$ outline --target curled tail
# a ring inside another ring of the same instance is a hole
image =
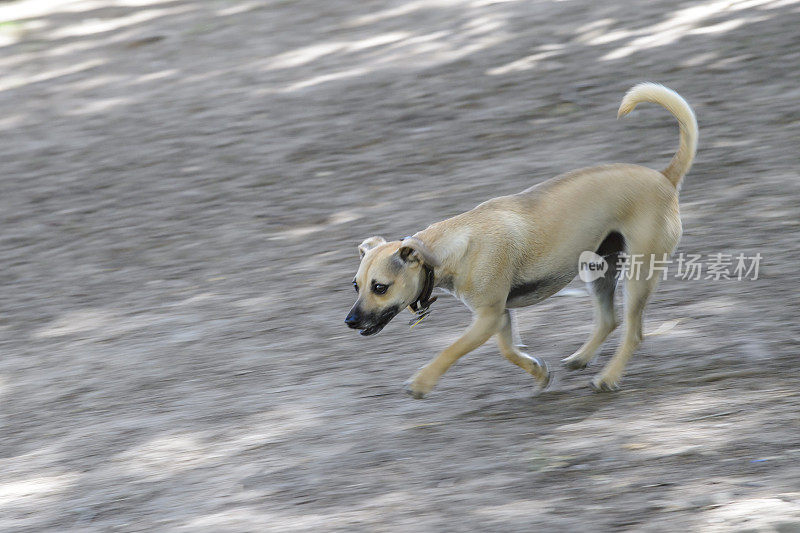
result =
[[[651,83],[640,83],[631,88],[626,94],[623,99],[618,112],[618,118],[626,115],[630,112],[641,102],[649,102],[659,104],[668,110],[678,120],[680,129],[680,142],[679,147],[669,164],[662,172],[677,188],[683,177],[689,170],[694,159],[697,147],[698,129],[696,118],[690,106],[679,94],[659,84]]]

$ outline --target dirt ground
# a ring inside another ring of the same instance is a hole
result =
[[[439,0],[297,1],[26,0],[0,3],[0,284],[0,531],[800,531],[799,231],[800,0],[722,0],[647,2]],[[529,376],[503,359],[492,342],[459,361],[427,399],[417,402],[402,393],[402,382],[468,325],[470,314],[455,298],[441,296],[429,321],[412,331],[398,318],[376,337],[362,338],[342,324],[354,297],[350,282],[357,266],[356,244],[373,234],[399,238],[500,194],[513,193],[567,170],[602,162],[632,162],[662,168],[677,146],[677,126],[665,111],[649,104],[621,122],[614,115],[625,90],[646,79],[676,88],[695,107],[701,131],[699,156],[681,191],[684,234],[678,252],[763,254],[758,280],[666,280],[649,306],[644,329],[651,332],[630,364],[621,393],[597,395],[587,385],[619,340],[618,332],[604,347],[599,361],[580,373],[559,365],[591,332],[591,303],[580,283],[517,316],[523,341],[556,372],[556,384],[538,396]]]

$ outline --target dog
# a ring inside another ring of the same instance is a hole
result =
[[[574,353],[561,361],[570,369],[584,369],[606,338],[618,325],[614,303],[615,290],[625,256],[663,261],[673,252],[682,233],[678,197],[681,181],[692,165],[697,148],[698,128],[693,110],[679,94],[657,83],[640,83],[625,93],[617,117],[625,116],[643,101],[658,104],[667,109],[679,122],[679,148],[663,172],[631,164],[602,165],[568,172],[516,194],[490,199],[467,212],[431,225],[410,237],[390,242],[376,235],[359,244],[360,262],[353,284],[359,296],[344,322],[364,335],[375,335],[406,307],[424,316],[435,299],[430,296],[434,287],[455,295],[473,311],[473,322],[463,335],[419,370],[406,383],[406,391],[418,400],[428,394],[452,364],[496,335],[500,352],[510,361],[531,374],[541,389],[550,383],[550,372],[542,359],[523,353],[515,343],[512,309],[535,304],[558,292],[578,275],[580,254],[589,250],[604,258],[609,268],[589,284],[595,310],[595,324],[590,338]],[[659,276],[637,276],[626,280],[623,339],[614,356],[590,384],[598,392],[617,390],[629,359],[642,340],[642,315],[648,299],[657,285]]]

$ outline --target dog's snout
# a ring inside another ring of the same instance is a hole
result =
[[[361,321],[361,317],[359,312],[355,309],[352,309],[345,319],[345,324],[349,327],[355,329],[359,328]]]

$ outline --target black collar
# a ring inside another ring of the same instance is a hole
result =
[[[423,285],[420,293],[416,299],[409,307],[415,312],[419,314],[426,313],[431,304],[437,300],[437,297],[431,297],[432,291],[434,287],[434,268],[426,264],[423,264],[423,274],[424,276]]]

